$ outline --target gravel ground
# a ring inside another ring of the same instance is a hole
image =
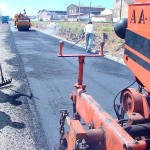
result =
[[[12,78],[12,83],[6,86],[2,87],[0,87],[0,123],[0,150],[34,150],[38,149],[41,150],[48,149],[46,145],[45,135],[42,135],[43,131],[42,133],[39,123],[38,125],[38,117],[36,116],[36,112],[32,108],[33,105],[32,100],[32,95],[28,86],[28,84],[24,71],[21,60],[17,51],[15,47],[13,36],[11,31],[9,25],[5,24],[0,24],[0,64],[2,65],[3,73],[5,79],[9,79]],[[0,84],[1,82],[1,75],[0,77]]]

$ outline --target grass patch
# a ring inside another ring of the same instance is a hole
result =
[[[108,26],[104,27],[102,27],[102,32],[111,32],[112,31],[112,27]]]
[[[81,34],[84,27],[83,23],[79,22],[59,22],[58,25],[59,30],[64,29],[68,30],[69,32],[69,30],[74,33],[79,34]]]

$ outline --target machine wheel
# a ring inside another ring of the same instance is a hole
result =
[[[128,115],[135,112],[136,113],[141,113],[139,114],[143,115],[143,108],[142,97],[140,93],[138,92],[133,88],[128,88],[130,89],[124,89],[126,90],[122,91],[120,100],[121,100],[122,107],[125,113]]]
[[[25,26],[18,26],[17,29],[18,27],[18,31],[29,31],[29,27]]]
[[[19,27],[17,27],[18,31],[21,31],[21,28]]]

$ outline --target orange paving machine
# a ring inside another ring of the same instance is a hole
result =
[[[31,24],[30,19],[26,14],[25,10],[24,9],[24,13],[20,13],[15,15],[14,18],[14,25],[17,27],[18,31],[29,31],[29,28],[31,28]]]
[[[103,52],[100,52],[100,54],[75,54],[77,55],[62,54],[63,42],[60,42],[59,57],[78,57],[79,66],[78,69],[78,81],[75,85],[76,90],[71,93],[70,97],[73,103],[73,119],[70,118],[67,109],[61,110],[60,127],[60,149],[75,150],[133,150],[150,150],[150,85],[149,81],[150,73],[150,17],[149,9],[150,10],[150,0],[136,0],[134,3],[129,5],[128,19],[122,19],[116,23],[114,28],[117,35],[125,40],[125,44],[124,61],[127,66],[133,73],[135,77],[135,81],[133,83],[138,83],[138,90],[129,87],[124,89],[120,91],[120,99],[118,103],[114,99],[114,108],[117,118],[118,119],[114,118],[109,114],[93,99],[91,95],[87,94],[85,88],[86,86],[82,83],[83,73],[83,69],[84,61],[85,57],[99,57],[103,56]],[[103,47],[100,49],[103,50]]]

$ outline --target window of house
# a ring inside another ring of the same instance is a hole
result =
[[[90,9],[89,8],[80,9],[83,10],[80,12],[86,13],[90,11]]]
[[[73,13],[73,10],[72,9],[68,12]]]
[[[60,16],[61,19],[65,19],[65,16]]]

